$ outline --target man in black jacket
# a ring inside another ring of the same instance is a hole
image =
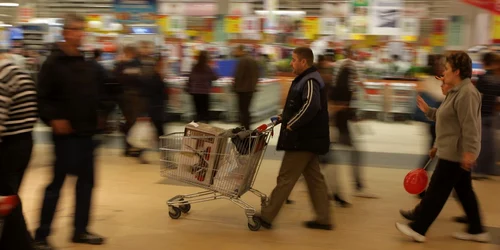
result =
[[[48,243],[47,238],[50,234],[52,223],[63,183],[68,174],[77,176],[76,191],[76,203],[74,221],[73,242],[98,245],[104,242],[103,238],[89,232],[87,228],[89,222],[92,193],[94,185],[94,152],[96,144],[93,139],[99,128],[99,111],[104,109],[102,96],[105,78],[100,72],[92,60],[87,60],[79,50],[84,33],[85,18],[72,13],[65,18],[63,30],[64,42],[56,45],[48,59],[44,63],[39,73],[38,92],[40,116],[45,123],[52,127],[55,158],[52,181],[46,188],[41,213],[40,226],[36,232],[35,239],[37,249],[53,249]]]
[[[321,76],[313,65],[313,52],[308,48],[301,47],[294,50],[291,64],[293,71],[297,76],[291,85],[283,112],[278,118],[282,124],[277,149],[286,151],[285,153],[277,180],[277,185],[273,191],[269,203],[263,208],[260,217],[263,226],[271,229],[271,224],[289,195],[300,176],[304,175],[316,214],[316,220],[304,223],[307,228],[331,230],[330,206],[325,181],[320,169],[319,156],[328,152],[330,143],[329,136],[329,123],[326,88]]]

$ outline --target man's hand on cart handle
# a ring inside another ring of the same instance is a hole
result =
[[[278,116],[274,116],[270,118],[271,122],[275,125],[277,125],[281,123],[282,121],[282,115],[276,115]]]

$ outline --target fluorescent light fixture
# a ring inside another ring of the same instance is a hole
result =
[[[19,5],[18,3],[6,2],[0,2],[0,7],[18,7]]]
[[[12,27],[12,25],[8,24],[0,24],[0,27]]]
[[[295,16],[306,15],[306,12],[304,11],[299,11],[281,10],[276,10],[271,12],[277,15],[284,15]],[[255,13],[259,15],[266,15],[270,12],[266,10],[256,10]]]

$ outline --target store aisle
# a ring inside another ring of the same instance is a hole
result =
[[[304,183],[299,183],[291,195],[297,203],[285,207],[276,222],[275,230],[254,232],[249,231],[246,225],[247,221],[242,209],[227,201],[221,201],[193,204],[191,212],[177,220],[170,219],[165,201],[175,195],[199,191],[199,189],[185,186],[160,177],[158,165],[139,165],[132,159],[121,157],[118,149],[101,149],[98,158],[97,186],[94,204],[94,216],[91,230],[108,237],[108,244],[101,246],[76,245],[68,242],[73,210],[73,190],[74,180],[70,179],[66,181],[54,226],[53,244],[61,249],[135,250],[140,249],[156,250],[221,249],[312,249],[360,249],[380,250],[393,249],[422,249],[424,245],[408,242],[394,229],[394,223],[402,220],[397,212],[401,208],[411,208],[418,200],[405,193],[401,184],[407,170],[382,168],[366,168],[366,177],[372,191],[380,195],[382,199],[367,199],[349,198],[354,207],[345,209],[336,207],[334,214],[336,229],[332,231],[316,231],[303,228],[301,222],[310,219],[311,209]],[[26,216],[30,228],[34,229],[38,221],[38,215],[42,190],[50,176],[50,146],[37,145],[22,188],[22,194]],[[449,234],[464,227],[450,221],[451,217],[462,213],[457,203],[451,199],[429,233],[428,241],[425,245],[425,249],[452,249],[459,250],[478,249],[494,249],[493,245],[462,242],[452,239]],[[490,227],[496,241],[500,246],[500,203],[489,190],[498,190],[500,186],[498,180],[492,181],[475,182],[475,188],[479,197],[485,217],[485,224]],[[268,194],[273,187],[280,162],[276,160],[264,160],[255,187]],[[254,206],[259,207],[259,200],[250,193],[242,197]],[[350,173],[348,167],[342,167],[342,179],[349,179]],[[156,153],[149,153],[148,158],[153,161],[158,157]]]

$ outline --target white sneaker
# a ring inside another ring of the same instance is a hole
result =
[[[407,225],[405,224],[400,223],[396,223],[396,228],[402,233],[407,236],[411,238],[415,241],[421,243],[425,242],[426,241],[426,237],[416,232]]]
[[[458,233],[454,233],[452,236],[457,239],[467,241],[472,241],[484,243],[487,243],[491,241],[491,235],[487,232],[486,232],[479,234],[471,234],[464,232],[457,232]]]

